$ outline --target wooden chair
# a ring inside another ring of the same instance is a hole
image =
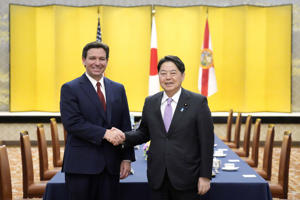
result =
[[[243,157],[247,157],[249,156],[250,142],[251,129],[252,123],[252,116],[250,115],[248,115],[246,121],[245,126],[244,137],[243,148],[241,149],[233,149],[233,150],[238,156]]]
[[[240,135],[241,123],[242,117],[241,113],[238,113],[238,115],[236,119],[235,126],[235,130],[234,141],[232,142],[225,142],[225,144],[226,144],[231,148],[239,148],[240,146]]]
[[[264,148],[263,160],[263,164],[262,169],[255,169],[256,172],[266,180],[270,180],[271,179],[272,167],[272,156],[273,152],[274,134],[274,125],[273,124],[269,125]]]
[[[62,165],[62,160],[60,154],[60,147],[58,133],[57,123],[55,118],[51,118],[50,120],[51,132],[52,141],[53,159],[53,163],[54,167],[61,167]]]
[[[255,123],[253,139],[252,141],[251,156],[250,158],[243,158],[245,162],[247,162],[249,166],[253,167],[253,168],[258,166],[259,148],[260,131],[261,127],[261,119],[259,118],[257,118]]]
[[[231,133],[232,127],[233,115],[233,111],[234,110],[230,109],[227,119],[227,124],[226,133],[226,137],[222,139],[222,141],[227,142],[231,142]]]
[[[39,158],[40,176],[40,180],[50,180],[55,174],[61,170],[60,168],[55,168],[51,170],[49,169],[48,162],[47,144],[46,141],[44,128],[42,124],[38,124],[37,127],[37,134],[38,144]]]
[[[272,193],[272,198],[288,199],[288,192],[289,172],[290,155],[291,147],[291,132],[289,131],[285,131],[284,134],[282,144],[280,157],[279,164],[278,183],[276,184],[270,184],[269,186]]]
[[[8,158],[7,149],[5,145],[1,145],[3,146],[0,146],[0,199],[3,200],[12,200],[12,191],[11,176],[9,162]]]
[[[23,198],[40,198],[43,196],[46,186],[46,182],[41,182],[35,183],[34,181],[34,177],[33,162],[32,157],[31,146],[29,136],[27,131],[24,131],[20,133],[21,150],[22,164],[23,184]]]

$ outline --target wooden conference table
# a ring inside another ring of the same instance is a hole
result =
[[[262,178],[217,137],[215,137],[215,150],[220,149],[227,149],[223,152],[227,155],[224,157],[218,157],[217,159],[221,160],[221,166],[217,175],[212,179],[211,188],[208,193],[200,198],[206,200],[242,200],[272,200],[272,198],[268,183]],[[136,155],[136,162],[132,163],[132,167],[134,170],[134,174],[123,180],[121,180],[120,189],[120,200],[150,200],[150,189],[147,182],[146,171],[146,161],[143,155],[142,146],[140,146],[140,149],[135,151]],[[64,173],[59,172],[48,182],[43,199],[46,200],[68,200],[65,185]],[[225,171],[221,169],[225,163],[229,162],[230,160],[240,169],[233,171]]]

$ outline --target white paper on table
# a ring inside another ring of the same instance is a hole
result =
[[[217,150],[221,151],[228,151],[228,149],[223,148],[221,148]]]
[[[240,162],[240,160],[236,159],[229,159],[228,162]]]
[[[255,178],[257,176],[254,174],[243,174],[242,176],[245,178]]]

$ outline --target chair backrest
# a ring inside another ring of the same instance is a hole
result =
[[[231,133],[232,127],[233,115],[233,111],[234,110],[230,109],[229,114],[227,119],[227,123],[226,136],[226,142],[230,142],[231,140]]]
[[[243,146],[243,150],[245,153],[245,157],[248,157],[249,156],[250,140],[251,131],[252,121],[252,116],[250,115],[248,115],[246,121],[245,126]]]
[[[0,146],[0,199],[7,200],[11,200],[12,198],[12,191],[11,176],[9,162],[8,158],[7,149],[5,145],[1,145],[3,146]]]
[[[263,161],[263,169],[266,173],[268,175],[264,178],[267,180],[269,180],[271,179],[272,167],[272,161],[273,147],[275,130],[274,124],[270,124],[268,127],[268,129],[265,144],[264,148]]]
[[[55,118],[51,118],[50,120],[51,132],[52,142],[53,158],[53,163],[54,167],[59,167],[58,161],[60,160],[60,147],[58,133],[57,123]]]
[[[255,123],[254,132],[252,143],[251,159],[253,160],[254,165],[251,167],[257,167],[258,165],[259,149],[260,129],[261,131],[261,119],[259,118],[257,118]]]
[[[291,132],[289,131],[285,131],[284,134],[282,144],[280,157],[279,164],[278,183],[280,185],[283,187],[283,198],[286,199],[287,199],[288,189],[289,171],[290,156],[291,146]]]
[[[45,172],[49,169],[48,161],[47,144],[45,136],[45,133],[43,124],[38,124],[37,127],[37,138],[38,144],[39,158],[40,176],[40,180],[46,180],[44,176],[45,176]]]
[[[235,124],[235,130],[234,141],[233,141],[235,145],[236,148],[239,148],[240,144],[240,135],[241,123],[242,117],[241,113],[238,113]]]
[[[27,131],[22,131],[20,134],[21,151],[22,163],[23,184],[23,196],[26,197],[28,196],[29,186],[33,184],[34,182],[34,177],[33,164],[31,148],[30,139]]]

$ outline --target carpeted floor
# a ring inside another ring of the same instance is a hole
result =
[[[8,153],[10,165],[12,179],[13,199],[17,200],[22,199],[23,192],[22,191],[22,165],[21,160],[20,147],[8,147]],[[289,184],[289,193],[288,195],[289,199],[300,199],[300,168],[299,170],[300,162],[300,148],[292,148],[290,165]],[[274,150],[273,161],[272,166],[273,164],[272,177],[272,182],[277,183],[277,178],[279,163],[280,148],[275,146]],[[34,172],[35,180],[39,181],[39,163],[38,152],[37,147],[32,146],[32,150],[34,167]],[[50,168],[53,168],[52,159],[52,150],[49,146],[48,150],[49,164]],[[263,148],[260,148],[260,161],[259,166],[260,168],[262,163],[261,161],[263,153]],[[61,148],[62,153],[64,148]],[[298,166],[298,169],[295,167]]]

